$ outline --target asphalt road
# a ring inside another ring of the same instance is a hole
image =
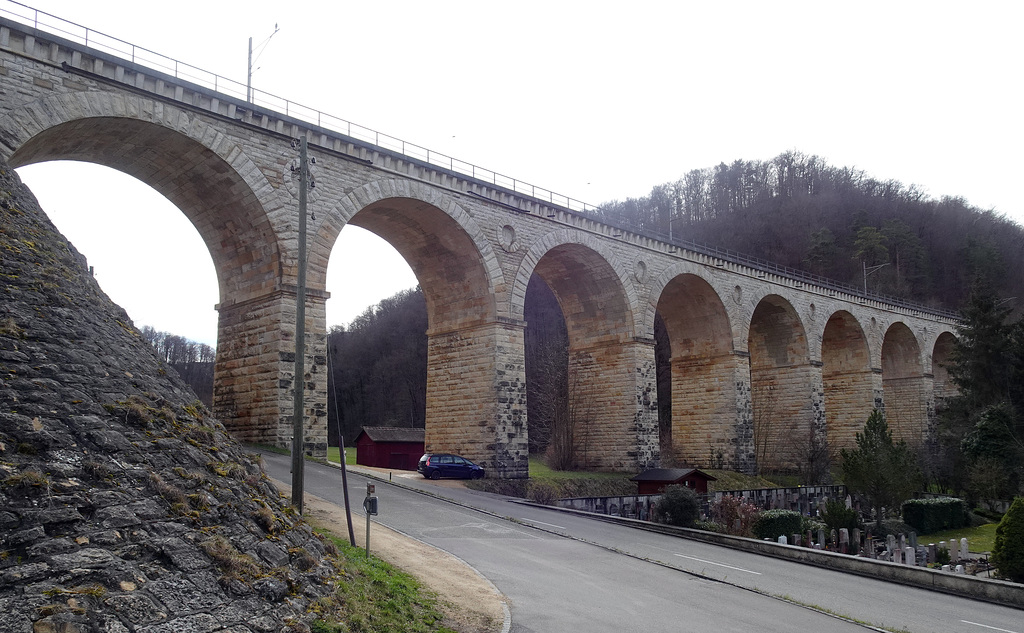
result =
[[[453,554],[475,567],[509,599],[512,616],[511,632],[604,631],[864,631],[865,626],[830,616],[826,611],[877,627],[910,632],[1024,633],[1024,611],[775,559],[680,538],[633,529],[542,508],[511,503],[508,498],[459,488],[440,487],[414,473],[394,472],[394,485],[374,479],[381,512],[373,520]],[[305,491],[339,504],[343,502],[340,470],[306,462]],[[349,483],[355,525],[360,525],[367,478],[350,470]],[[267,473],[283,481],[290,481],[290,457],[265,453]]]

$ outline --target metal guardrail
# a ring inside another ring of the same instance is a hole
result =
[[[247,100],[247,86],[241,83],[28,6],[13,0],[0,0],[0,15],[40,31],[49,33],[228,96],[281,113],[304,122],[401,154],[410,158],[482,181],[571,211],[584,213],[598,211],[599,207],[411,143],[255,88],[251,89],[252,101]],[[737,252],[675,238],[660,232],[621,221],[598,218],[601,223],[611,227],[658,240],[673,246],[796,281],[910,310],[958,320],[957,313],[870,292],[797,269],[793,269]]]

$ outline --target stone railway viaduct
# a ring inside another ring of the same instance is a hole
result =
[[[220,293],[214,414],[242,440],[287,446],[291,435],[298,236],[295,138],[307,137],[316,187],[310,192],[309,291],[306,313],[305,450],[319,456],[326,451],[326,270],[333,245],[346,225],[360,226],[386,239],[404,256],[420,282],[428,307],[427,450],[459,452],[484,464],[490,476],[523,477],[528,473],[524,309],[530,276],[539,275],[557,296],[570,337],[570,369],[591,411],[586,429],[589,454],[596,467],[626,471],[655,465],[668,456],[695,466],[723,465],[749,472],[760,464],[785,468],[802,462],[811,446],[849,447],[873,406],[883,408],[896,434],[919,446],[933,437],[935,406],[952,388],[942,365],[952,350],[954,319],[868,298],[604,224],[582,213],[294,118],[5,18],[0,21],[0,154],[13,167],[49,160],[86,160],[128,173],[165,195],[191,220],[209,249],[217,271]],[[653,332],[656,311],[665,320],[671,343],[671,446],[660,446]]]

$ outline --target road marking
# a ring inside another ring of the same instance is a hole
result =
[[[561,526],[525,518],[520,520],[522,520],[525,522],[542,525],[564,530],[568,528]]]
[[[961,622],[972,625],[992,630],[999,631],[1005,633],[1017,633],[1017,632],[1005,629],[995,627],[986,625],[964,620],[961,620]]]
[[[762,575],[761,573],[745,569],[724,564],[684,555],[676,553],[675,556],[692,560],[712,565],[723,567],[756,575]]]

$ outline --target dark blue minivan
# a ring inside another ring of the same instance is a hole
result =
[[[419,461],[417,471],[426,478],[432,479],[449,478],[462,478],[479,479],[484,477],[484,469],[471,461],[460,456],[451,454],[424,454]]]

